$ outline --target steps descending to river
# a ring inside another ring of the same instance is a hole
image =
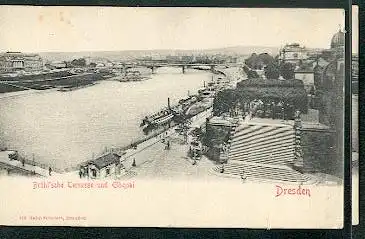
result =
[[[125,180],[133,178],[138,175],[137,174],[135,171],[130,170],[128,171],[127,171],[123,174],[119,176],[118,175],[118,179],[121,179]]]
[[[280,124],[243,124],[235,130],[231,137],[232,137],[229,150],[228,158],[231,162],[236,161],[275,165],[286,165],[294,160],[294,132],[292,126]]]
[[[266,181],[266,180],[283,182],[288,183],[314,183],[315,179],[308,175],[303,174],[292,169],[288,167],[282,167],[268,166],[252,163],[234,163],[230,162],[230,163],[224,165],[224,171],[225,172],[221,173],[222,166],[217,166],[213,168],[214,172],[217,174],[227,175],[239,178],[244,175],[246,179],[250,180],[252,179]]]
[[[239,126],[233,127],[231,133],[229,141],[225,148],[221,153],[221,162],[227,162],[226,164],[214,167],[213,170],[221,175],[237,177],[243,176],[248,179],[253,178],[263,180],[268,180],[292,183],[313,183],[312,178],[289,167],[294,161],[294,144],[295,136],[293,127],[287,124],[275,123],[242,122]]]

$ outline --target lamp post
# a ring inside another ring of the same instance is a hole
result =
[[[33,172],[35,175],[35,158],[33,153],[32,155],[32,159],[33,163],[32,161],[33,167]]]
[[[294,151],[295,149],[295,160],[294,165],[297,167],[303,167],[304,164],[303,159],[303,152],[301,146],[301,145],[302,125],[300,117],[300,111],[296,111],[295,116],[294,128],[295,134]]]

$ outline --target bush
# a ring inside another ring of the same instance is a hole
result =
[[[265,76],[268,79],[278,79],[280,75],[279,68],[278,70],[277,64],[276,66],[273,62],[272,64],[267,65],[264,70]]]
[[[295,66],[292,64],[288,62],[285,63],[280,66],[280,73],[283,78],[287,80],[289,80],[294,79],[295,75],[294,70],[295,70]]]
[[[229,89],[221,91],[216,95],[218,96],[214,98],[213,105],[213,114],[216,115],[220,115],[223,113],[230,112],[230,111],[234,106],[238,99],[237,100],[237,95],[235,90]]]
[[[260,69],[260,70],[266,65],[273,64],[275,63],[275,59],[270,55],[267,53],[262,53],[258,55],[255,53],[253,53],[250,57],[245,60],[245,62],[250,68],[255,69]]]
[[[86,60],[83,58],[79,58],[81,59],[76,59],[72,60],[71,65],[75,67],[85,67],[86,65]]]
[[[259,76],[257,72],[252,70],[249,70],[247,74],[248,79],[252,79],[260,77]]]

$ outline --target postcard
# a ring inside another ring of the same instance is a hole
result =
[[[0,209],[0,225],[33,225],[155,227],[268,228],[342,228],[344,216],[344,146],[345,14],[343,9],[222,8],[153,8],[0,6],[0,23],[3,33],[0,37],[0,185],[2,203]],[[353,104],[355,113],[357,97],[354,91]]]

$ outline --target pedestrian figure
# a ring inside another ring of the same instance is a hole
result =
[[[223,163],[220,171],[220,173],[224,173],[224,165]]]
[[[22,161],[22,165],[24,168],[25,164],[25,159],[23,157]]]
[[[52,172],[52,168],[50,166],[49,168],[49,176],[51,176]]]
[[[245,182],[247,178],[243,169],[241,176],[242,182]]]
[[[82,175],[82,172],[80,168],[79,172],[79,176],[81,179]]]
[[[136,162],[134,158],[133,161],[132,166],[135,167],[136,166]]]

